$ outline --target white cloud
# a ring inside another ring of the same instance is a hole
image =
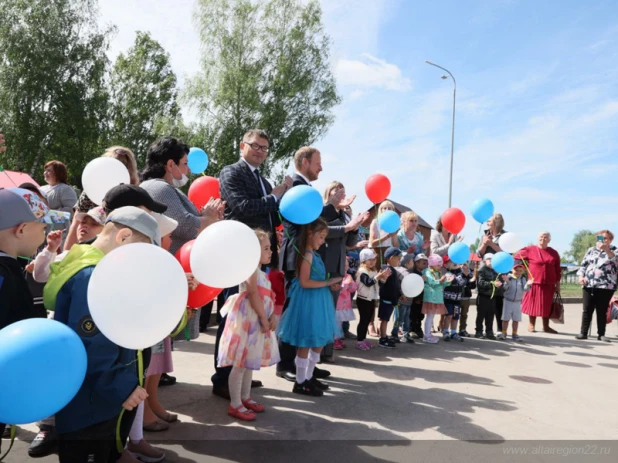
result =
[[[362,54],[364,61],[343,59],[339,60],[335,68],[335,74],[339,85],[364,88],[380,88],[389,90],[402,91],[411,89],[411,83],[410,79],[404,77],[401,70],[397,65],[386,62],[367,53]]]

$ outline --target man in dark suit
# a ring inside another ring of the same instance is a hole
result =
[[[273,188],[267,180],[260,175],[259,167],[266,159],[269,149],[269,137],[263,130],[255,129],[249,131],[243,136],[243,140],[240,144],[241,158],[237,163],[226,166],[222,169],[219,176],[221,197],[226,203],[224,218],[241,222],[252,228],[261,228],[271,234],[272,250],[277,250],[277,242],[275,229],[280,223],[278,213],[279,201],[287,189],[293,185],[291,177],[286,177],[284,183]],[[220,323],[216,338],[215,353],[214,357],[216,372],[211,379],[213,383],[213,394],[229,399],[228,380],[231,367],[218,368],[217,363],[219,345],[227,318],[223,318]],[[278,265],[278,252],[273,252],[270,265],[274,267]],[[238,287],[226,289],[226,298],[238,291]],[[252,385],[257,386],[262,384],[256,381]]]
[[[294,162],[296,171],[293,177],[293,186],[304,185],[310,185],[310,182],[317,180],[322,169],[320,152],[314,147],[302,147],[295,153]],[[285,273],[286,285],[286,294],[289,286],[295,275],[297,252],[295,248],[299,245],[301,227],[284,220],[284,234],[280,251],[280,268]],[[279,347],[281,360],[277,365],[277,375],[291,382],[296,382],[295,366],[296,348],[286,343],[280,342]],[[339,190],[329,198],[329,202],[323,207],[321,217],[328,222],[336,219],[339,215],[335,205],[339,205],[344,197],[345,191]],[[313,376],[318,379],[330,376],[330,372],[316,368]],[[283,310],[285,311],[289,302],[287,298]]]

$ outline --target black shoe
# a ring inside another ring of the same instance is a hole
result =
[[[258,388],[263,387],[263,383],[261,381],[257,380],[252,380],[251,383],[251,388]]]
[[[41,428],[39,432],[30,445],[28,451],[28,456],[35,458],[49,456],[57,451],[58,438],[54,427],[45,426]]]
[[[408,334],[408,335],[404,337],[406,343],[409,343],[414,344],[415,342],[411,335],[412,334]]]
[[[344,337],[347,339],[356,340],[357,338],[357,336],[352,333],[348,331],[344,333]]]
[[[387,338],[391,343],[397,344],[401,343],[401,340],[396,336],[392,336]]]
[[[229,388],[225,386],[221,386],[217,387],[213,386],[212,393],[215,395],[227,400],[231,400],[230,397]]]
[[[494,332],[488,332],[487,334],[486,332],[485,339],[493,340],[496,340],[496,338],[494,334],[492,333]]]
[[[327,370],[318,368],[319,367],[315,367],[313,377],[317,378],[318,379],[324,379],[331,376],[331,372]]]
[[[170,386],[175,384],[177,380],[176,377],[171,376],[166,373],[163,373],[161,377],[159,382],[159,386]]]
[[[588,339],[588,336],[584,334],[578,334],[577,336],[576,334],[576,339],[580,340],[584,340]]]
[[[424,334],[422,330],[420,330],[414,333],[418,339],[422,339],[424,338]]]
[[[395,344],[390,341],[389,340],[389,339],[385,337],[379,339],[379,347],[392,349],[393,348],[395,347]]]
[[[307,380],[302,384],[294,383],[293,390],[292,392],[295,393],[309,396],[320,397],[324,395],[323,391],[319,389],[316,385],[311,382]]]
[[[276,371],[276,375],[288,381],[292,382],[296,382],[296,374],[295,372],[285,371]]]
[[[611,340],[607,337],[603,335],[604,336],[598,336],[597,340],[602,341],[606,342],[611,343]]]
[[[309,381],[316,386],[319,390],[324,391],[330,389],[329,385],[318,380],[317,378],[313,377],[309,380]]]

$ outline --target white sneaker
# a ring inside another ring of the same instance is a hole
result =
[[[438,343],[438,338],[431,336],[433,337],[427,337],[423,338],[423,342],[426,343],[434,344]]]
[[[503,333],[499,333],[496,337],[497,340],[505,340],[507,339],[505,335]]]

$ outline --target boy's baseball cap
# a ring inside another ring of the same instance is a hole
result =
[[[140,187],[135,185],[125,184],[121,184],[114,187],[107,192],[103,200],[103,206],[108,210],[112,211],[119,208],[128,206],[141,207],[145,207],[151,211],[163,214],[167,209],[167,205],[163,203],[154,200],[147,191]]]
[[[492,260],[494,256],[494,254],[492,253],[487,253],[483,258],[483,260]]]
[[[515,259],[513,268],[520,267],[524,267],[524,265],[522,261],[520,260],[516,260]]]
[[[392,257],[401,256],[403,252],[399,249],[391,246],[386,250],[384,254],[384,258],[387,260],[391,258]]]
[[[0,190],[0,219],[0,230],[8,229],[25,222],[37,222],[49,224],[66,222],[61,215],[57,216],[53,219],[49,209],[39,196],[28,190],[19,188],[1,189]]]
[[[167,236],[173,232],[177,228],[178,224],[176,220],[159,213],[153,212],[152,215],[158,223],[161,237]]]
[[[360,251],[359,259],[361,263],[368,261],[367,260],[375,259],[377,257],[376,256],[375,252],[371,249],[364,249]]]
[[[82,212],[75,214],[75,220],[81,221],[87,216],[91,217],[96,222],[100,225],[104,225],[106,221],[106,216],[104,208],[102,206],[98,206],[91,209],[86,213]]]
[[[417,255],[414,260],[417,261],[424,260],[428,260],[428,258],[425,254],[421,253]]]
[[[449,262],[450,261],[452,260],[450,258],[447,253],[446,255],[443,256],[443,263],[445,264]]]
[[[161,242],[161,235],[159,229],[159,225],[153,216],[145,211],[133,206],[125,206],[111,212],[107,219],[106,223],[114,223],[126,226],[147,236],[153,244],[160,246]]]

